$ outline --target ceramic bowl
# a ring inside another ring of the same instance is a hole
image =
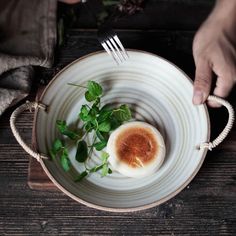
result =
[[[145,52],[133,50],[128,50],[129,60],[118,66],[105,52],[92,53],[73,62],[58,73],[46,88],[39,101],[48,107],[47,112],[40,109],[36,111],[35,125],[36,137],[39,152],[48,154],[54,139],[59,135],[55,125],[57,119],[63,119],[73,126],[77,126],[77,118],[82,104],[86,103],[84,96],[84,90],[66,84],[73,83],[85,85],[88,80],[100,82],[104,89],[103,103],[127,104],[132,108],[134,120],[147,122],[156,127],[163,136],[166,147],[166,154],[164,162],[161,167],[156,173],[140,179],[126,177],[114,171],[111,175],[101,178],[99,173],[95,173],[77,184],[73,180],[73,173],[65,173],[57,160],[40,160],[43,169],[56,186],[66,194],[75,200],[90,207],[103,210],[121,212],[141,210],[156,206],[173,197],[188,185],[200,168],[207,152],[206,148],[198,149],[200,144],[209,142],[210,126],[208,111],[206,105],[195,106],[192,104],[193,86],[192,82],[186,74],[173,64],[158,56]],[[84,167],[75,160],[75,148],[71,147],[69,155],[75,171],[81,173]],[[98,153],[94,153],[88,165],[93,167],[98,161]],[[91,141],[89,136],[87,142]]]

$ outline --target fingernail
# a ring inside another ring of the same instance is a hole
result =
[[[193,104],[198,105],[202,104],[203,102],[203,93],[202,92],[197,90],[198,91],[194,91],[193,102]]]

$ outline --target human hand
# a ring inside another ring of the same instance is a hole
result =
[[[236,82],[236,1],[218,0],[213,11],[200,28],[195,36],[193,43],[193,54],[196,67],[194,87],[193,103],[196,105],[204,103],[209,95],[211,89],[213,72],[217,76],[217,80],[214,86],[213,94],[220,97],[227,97]],[[209,105],[213,107],[218,107],[221,106],[213,102],[209,102]]]

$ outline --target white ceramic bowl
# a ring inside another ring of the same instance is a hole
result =
[[[209,141],[210,125],[206,105],[194,106],[192,102],[192,95],[193,87],[192,82],[184,72],[166,60],[150,53],[138,51],[129,51],[129,59],[118,67],[114,62],[104,51],[91,54],[75,61],[58,73],[45,90],[40,101],[48,106],[48,112],[39,110],[36,115],[35,127],[38,150],[43,153],[48,153],[53,141],[58,135],[55,125],[57,119],[65,119],[70,124],[74,125],[81,105],[85,103],[84,91],[66,84],[70,83],[85,84],[89,80],[94,80],[102,84],[105,92],[102,103],[128,103],[133,111],[135,120],[144,121],[153,125],[162,133],[166,146],[166,154],[165,161],[157,172],[141,179],[129,178],[115,172],[109,176],[102,178],[96,173],[79,183],[73,182],[71,173],[65,173],[58,162],[46,160],[41,162],[43,168],[52,181],[65,193],[77,201],[91,207],[104,210],[125,212],[149,208],[157,205],[173,197],[185,187],[197,173],[203,162],[207,151],[204,149],[198,150],[197,145]],[[74,160],[75,148],[70,149],[71,162],[78,173],[84,169]],[[93,166],[97,161],[97,152],[88,165]]]

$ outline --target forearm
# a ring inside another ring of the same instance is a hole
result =
[[[212,11],[206,20],[202,25],[200,30],[202,35],[207,35],[212,34],[216,37],[220,37],[219,38],[223,35],[228,38],[231,42],[236,43],[236,0],[217,0],[215,5]],[[199,32],[195,37],[196,39],[199,35]]]
[[[230,29],[236,28],[236,0],[217,0],[214,8],[211,14],[210,14],[209,18],[215,21],[218,21],[219,24],[223,23],[228,28],[232,28]]]
[[[236,12],[236,1],[234,0],[217,0],[215,6],[214,11],[220,11],[228,14],[230,12]]]

